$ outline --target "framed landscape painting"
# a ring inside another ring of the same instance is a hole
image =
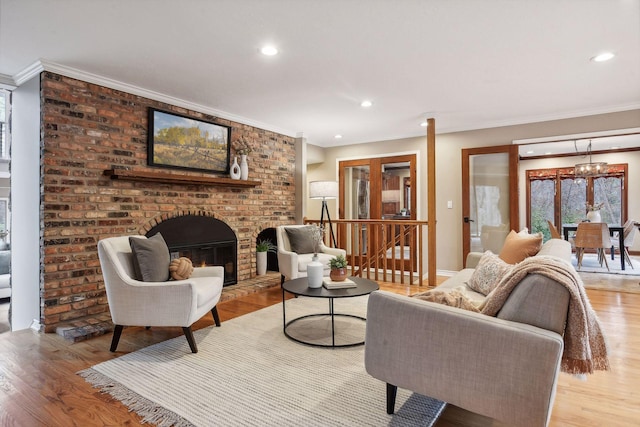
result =
[[[216,173],[229,173],[230,142],[230,127],[225,126],[177,114],[150,108],[149,113],[148,162],[149,166],[158,166]]]

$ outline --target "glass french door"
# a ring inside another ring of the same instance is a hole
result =
[[[343,219],[416,219],[417,211],[415,206],[416,194],[416,155],[408,155],[394,156],[343,161],[339,162],[339,177],[341,193],[339,200],[339,217]],[[349,253],[359,252],[367,255],[369,240],[378,238],[375,233],[369,233],[365,224],[358,232],[362,234],[361,239],[354,239],[356,247],[351,248],[351,240],[340,242],[338,246],[347,248]]]
[[[517,188],[518,153],[516,145],[462,149],[462,199],[463,261],[470,251],[482,252],[486,250],[490,250],[495,253],[499,252],[509,231],[519,228]]]

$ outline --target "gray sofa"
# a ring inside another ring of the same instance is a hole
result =
[[[383,291],[376,291],[369,296],[365,345],[365,368],[370,375],[387,383],[387,413],[393,413],[397,386],[447,402],[472,412],[496,419],[513,426],[546,426],[551,414],[563,350],[563,334],[570,296],[568,290],[553,280],[537,274],[532,274],[525,277],[515,288],[496,317],[490,316]],[[437,289],[446,290],[456,289],[478,303],[486,297],[469,289],[466,284],[481,254],[471,253],[467,259],[467,267],[440,285]],[[544,244],[538,255],[551,255],[570,261],[571,247],[567,241],[553,239]],[[569,261],[566,268],[573,268]]]
[[[10,279],[10,262],[11,254],[10,250],[0,250],[0,299],[4,298],[8,298],[11,296]]]

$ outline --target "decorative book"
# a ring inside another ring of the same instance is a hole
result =
[[[323,279],[323,285],[325,288],[330,290],[335,289],[354,288],[358,285],[353,281],[349,279],[346,279],[342,281],[333,281],[328,276]]]

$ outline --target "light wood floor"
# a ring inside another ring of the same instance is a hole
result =
[[[181,328],[128,328],[124,331],[117,353],[108,352],[111,334],[72,344],[55,334],[40,334],[30,330],[0,334],[0,426],[140,426],[139,418],[118,402],[90,387],[76,372],[98,363],[164,340],[181,335]],[[632,426],[640,424],[640,293],[589,290],[588,294],[605,330],[608,340],[612,370],[590,376],[584,381],[561,373],[551,421],[551,426]],[[219,304],[219,311],[222,322],[282,301],[278,288]],[[501,426],[492,420],[449,406],[436,426]],[[633,288],[640,278],[583,274],[584,281],[604,284],[623,281]],[[411,294],[418,291],[417,287],[383,284],[380,288],[403,294]],[[213,323],[210,314],[196,323],[195,328],[207,327]],[[380,393],[384,393],[384,387],[381,383]]]

